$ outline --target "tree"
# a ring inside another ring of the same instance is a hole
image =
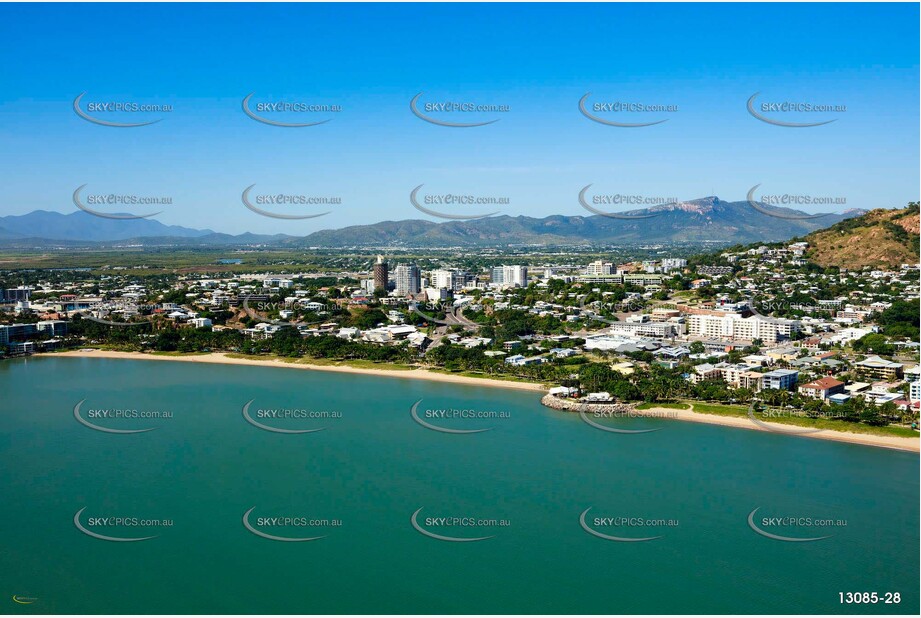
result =
[[[890,355],[894,353],[894,347],[888,343],[886,336],[876,333],[869,333],[852,344],[855,351],[868,352],[875,354]]]
[[[889,421],[881,416],[879,408],[873,405],[866,407],[859,415],[860,421],[868,425],[875,426],[881,426],[888,425]]]

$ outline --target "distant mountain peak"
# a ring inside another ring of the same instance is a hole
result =
[[[660,211],[679,211],[698,214],[704,214],[710,212],[720,204],[722,203],[717,196],[710,196],[691,200],[685,200],[654,206],[648,209],[653,212]]]
[[[230,235],[166,225],[154,220],[107,220],[81,212],[68,214],[36,210],[28,215],[0,217],[0,239],[5,245],[36,246],[58,243],[107,243],[127,241],[142,245],[227,246],[255,243],[287,247],[381,247],[392,246],[415,247],[503,247],[524,245],[545,246],[589,245],[596,246],[650,242],[673,243],[705,242],[731,244],[785,240],[807,234],[862,212],[856,208],[844,214],[831,214],[819,220],[774,217],[759,211],[746,201],[725,202],[714,195],[629,211],[630,215],[655,214],[651,217],[626,218],[600,215],[554,215],[543,217],[502,215],[467,221],[400,220],[322,230],[303,237],[282,235],[264,236],[252,234]],[[800,213],[786,208],[771,208],[772,212]]]

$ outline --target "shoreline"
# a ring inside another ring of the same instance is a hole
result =
[[[181,356],[156,355],[137,352],[121,352],[93,349],[85,349],[65,352],[44,353],[39,356],[60,357],[168,361],[247,366],[277,367],[317,371],[398,378],[416,379],[460,385],[501,388],[544,393],[541,403],[546,407],[560,411],[575,412],[579,404],[553,397],[551,402],[559,405],[546,405],[551,399],[544,385],[533,383],[506,381],[475,377],[451,375],[420,369],[399,370],[350,367],[346,365],[318,365],[300,362],[286,362],[277,358],[265,359],[233,358],[224,353],[215,353]],[[657,418],[714,425],[731,428],[761,431],[782,435],[827,440],[915,453],[921,452],[921,439],[895,436],[884,436],[829,430],[812,433],[798,433],[794,426],[776,423],[762,422],[760,427],[744,417],[715,415],[680,409],[654,407],[640,410],[629,404],[631,416]],[[771,431],[768,427],[777,427],[776,431]]]
[[[276,358],[256,359],[231,357],[224,353],[213,352],[205,354],[178,356],[157,355],[138,352],[122,352],[93,349],[45,353],[38,356],[57,357],[94,358],[188,362],[212,364],[275,367],[398,378],[417,379],[462,385],[506,388],[536,392],[546,392],[547,388],[540,384],[444,374],[423,369],[409,369],[401,370],[351,367],[346,365],[319,365],[295,361],[289,362]]]
[[[759,426],[746,417],[726,416],[696,412],[690,410],[656,407],[637,409],[632,404],[606,404],[617,407],[615,413],[623,414],[629,407],[629,416],[639,417],[659,418],[765,432],[792,437],[812,438],[915,453],[921,452],[921,439],[895,436],[885,436],[830,430],[826,430],[810,433],[803,433],[801,428],[791,425],[761,421]],[[549,408],[568,412],[577,412],[580,404],[574,401],[557,398],[547,394],[540,402]],[[595,404],[599,410],[605,410],[604,404]]]

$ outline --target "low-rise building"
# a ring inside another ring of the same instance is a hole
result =
[[[799,386],[798,391],[801,395],[821,400],[827,400],[830,396],[844,393],[844,382],[835,379],[831,377],[825,377]]]
[[[870,356],[865,359],[855,364],[855,368],[863,375],[879,379],[889,380],[902,377],[903,364],[889,361],[878,356]]]

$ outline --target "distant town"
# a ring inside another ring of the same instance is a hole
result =
[[[919,264],[904,264],[893,270],[821,268],[807,261],[808,242],[794,242],[733,249],[696,257],[668,257],[620,263],[600,259],[578,264],[578,256],[568,256],[559,263],[502,264],[473,270],[455,266],[446,257],[440,267],[423,269],[412,261],[379,255],[361,268],[280,275],[263,272],[192,272],[153,275],[132,267],[3,271],[1,345],[6,357],[87,347],[131,351],[241,354],[307,358],[328,362],[371,362],[544,383],[554,396],[587,403],[699,401],[735,405],[763,404],[791,410],[806,417],[839,419],[845,422],[916,428],[921,397],[921,371],[918,366]]]

